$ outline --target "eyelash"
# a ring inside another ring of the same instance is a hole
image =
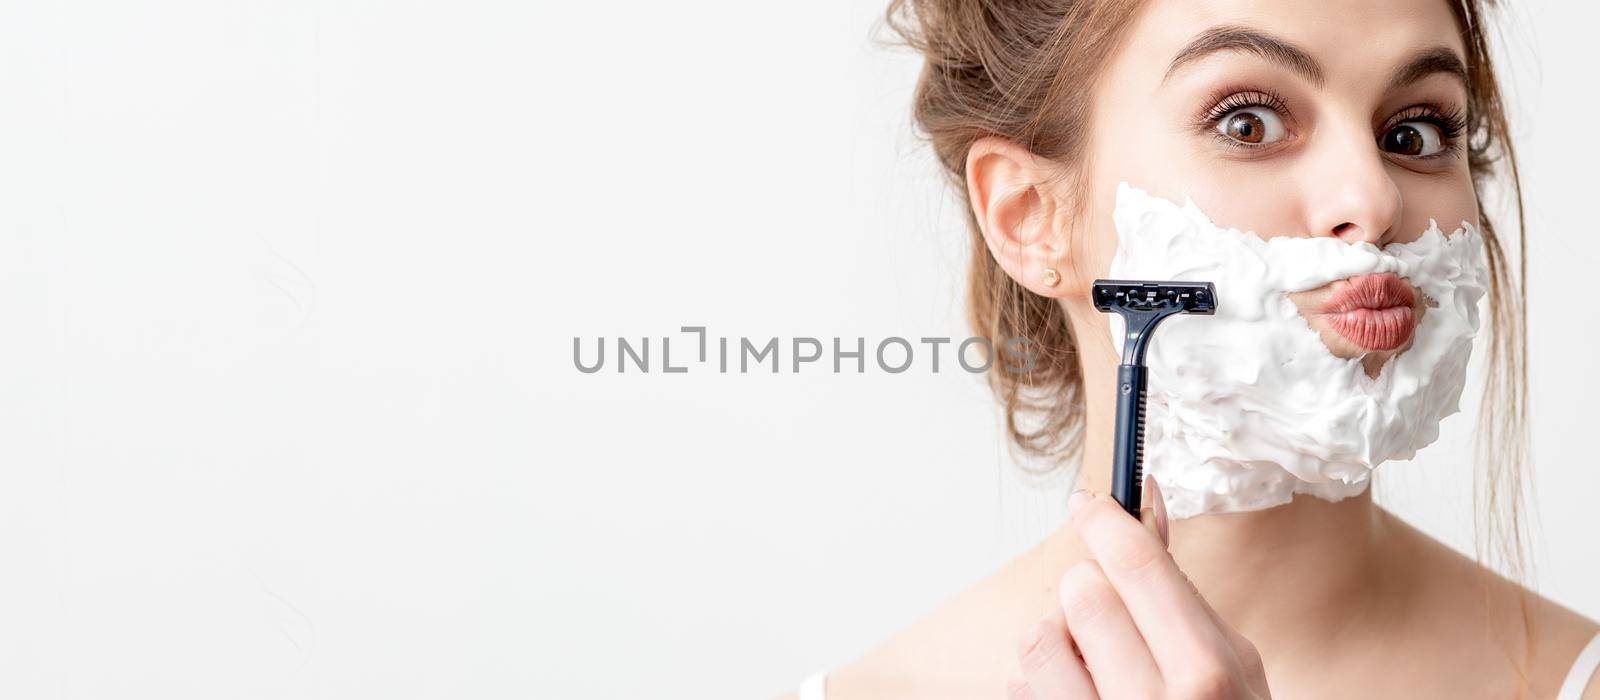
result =
[[[1197,119],[1196,127],[1218,139],[1228,146],[1243,150],[1254,150],[1271,147],[1243,143],[1216,130],[1216,122],[1233,112],[1244,108],[1263,107],[1282,113],[1290,113],[1286,100],[1277,91],[1238,87],[1233,87],[1216,91],[1208,102],[1214,104]],[[1407,107],[1388,122],[1383,129],[1384,133],[1404,122],[1421,121],[1432,124],[1440,130],[1443,145],[1438,153],[1426,156],[1412,156],[1411,160],[1429,160],[1452,155],[1460,146],[1460,136],[1467,126],[1465,118],[1458,107],[1443,108],[1433,103],[1422,103]]]
[[[1455,152],[1460,146],[1459,136],[1464,132],[1467,125],[1459,107],[1442,108],[1434,103],[1422,103],[1405,108],[1385,126],[1384,133],[1403,122],[1420,121],[1433,124],[1440,130],[1443,144],[1439,152],[1430,156],[1422,156],[1417,158],[1425,159],[1446,156]]]
[[[1245,88],[1228,88],[1213,95],[1209,102],[1214,104],[1200,119],[1205,126],[1210,126],[1223,117],[1236,110],[1248,107],[1265,107],[1282,112],[1289,112],[1286,102],[1280,94],[1273,90],[1260,90]]]

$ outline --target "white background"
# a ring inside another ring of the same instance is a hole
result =
[[[915,365],[910,372],[721,374],[692,360],[682,325],[705,325],[713,337],[963,337],[964,228],[907,116],[917,57],[873,47],[868,35],[885,2],[715,3],[337,2],[0,2],[0,358],[0,696],[20,698],[762,698],[852,658],[1039,538],[1060,518],[1061,483],[1027,488],[1005,456],[993,402],[976,375]],[[1591,4],[1518,2],[1507,44],[1530,223],[1537,588],[1589,616],[1600,616],[1597,521],[1595,275],[1600,253],[1595,220]],[[1475,400],[1418,463],[1384,467],[1379,497],[1431,533],[1472,551],[1468,437]],[[572,338],[674,336],[674,361],[688,374],[577,372]]]

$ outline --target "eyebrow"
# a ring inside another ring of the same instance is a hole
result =
[[[1218,25],[1203,31],[1175,54],[1162,80],[1164,82],[1181,67],[1216,52],[1233,51],[1250,53],[1283,66],[1300,75],[1315,86],[1322,87],[1326,80],[1320,64],[1305,51],[1291,43],[1255,29],[1238,25]],[[1393,90],[1435,73],[1454,75],[1470,91],[1470,83],[1464,63],[1453,49],[1442,46],[1433,46],[1417,53],[1393,74],[1386,89]]]

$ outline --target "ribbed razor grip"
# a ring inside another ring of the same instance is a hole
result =
[[[1138,365],[1121,364],[1118,369],[1118,392],[1113,459],[1112,495],[1135,520],[1139,517],[1143,476],[1143,456],[1144,426],[1146,411],[1146,368]]]

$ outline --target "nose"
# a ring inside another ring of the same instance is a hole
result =
[[[1397,235],[1402,209],[1400,190],[1370,133],[1353,131],[1347,136],[1326,139],[1312,155],[1316,166],[1307,169],[1307,230],[1314,236],[1330,236],[1352,243],[1362,240],[1382,249]]]

